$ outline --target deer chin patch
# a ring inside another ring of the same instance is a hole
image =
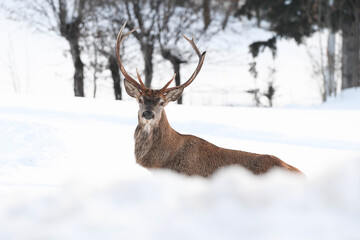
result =
[[[140,118],[140,120],[142,127],[143,131],[147,132],[145,133],[149,133],[151,132],[153,128],[156,124],[154,119],[149,119],[149,120],[144,118]]]
[[[145,132],[150,133],[151,131],[151,127],[149,123],[145,124],[145,125],[143,129]],[[147,120],[146,120],[147,122],[149,121]]]
[[[143,130],[147,132],[148,133],[150,133],[152,128],[152,124],[149,122],[153,120],[145,120],[146,123],[145,124]]]

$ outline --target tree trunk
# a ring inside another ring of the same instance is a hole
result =
[[[71,55],[72,55],[73,63],[75,68],[74,79],[74,92],[75,96],[80,97],[84,97],[84,82],[83,84],[84,76],[84,65],[80,57],[80,49],[78,39],[73,39],[75,40],[69,40]]]
[[[210,1],[208,0],[203,0],[203,18],[204,26],[204,30],[208,30],[207,29],[209,26],[211,22],[210,4]]]
[[[331,30],[329,30],[328,40],[327,51],[327,59],[328,61],[326,69],[326,75],[325,73],[326,81],[325,79],[326,86],[324,86],[327,96],[337,95],[336,94],[335,74],[335,33]]]
[[[359,29],[355,29],[357,24],[355,22],[351,23],[347,22],[347,23],[342,24],[341,28],[342,32],[342,89],[354,87],[359,85],[359,40],[357,37]]]
[[[174,62],[172,62],[172,63],[174,70],[175,74],[176,74],[175,78],[175,82],[176,86],[179,86],[181,83],[180,78],[181,80],[180,73],[180,62],[176,61]],[[177,103],[178,104],[182,104],[182,95],[178,98]]]
[[[119,69],[115,56],[110,56],[109,59],[109,69],[111,72],[113,80],[113,84],[115,97],[116,100],[122,100],[122,95],[121,80],[120,76]]]
[[[161,48],[161,53],[164,59],[168,60],[172,64],[175,74],[176,74],[175,78],[175,82],[176,86],[179,86],[181,83],[180,70],[180,66],[181,64],[187,62],[185,61],[180,59],[176,56],[171,54],[171,51],[168,49]],[[180,96],[180,97],[177,101],[178,104],[182,104],[182,96]]]
[[[327,47],[327,64],[325,78],[325,87],[324,85],[325,94],[328,96],[336,95],[335,73],[335,32],[331,29],[329,29]],[[331,27],[331,11],[326,12],[326,24]],[[329,0],[328,2],[330,7],[332,7],[334,3],[334,0]]]
[[[355,14],[355,49],[357,56],[356,61],[354,65],[354,70],[356,74],[354,79],[353,80],[353,86],[356,87],[360,86],[360,71],[359,73],[360,62],[360,21],[359,17],[360,11],[359,1],[357,0],[355,2],[354,16]]]
[[[145,83],[146,87],[150,88],[151,86],[152,79],[153,73],[153,64],[152,60],[153,56],[153,49],[154,51],[153,45],[145,43],[141,45],[141,50],[143,54],[145,66]]]

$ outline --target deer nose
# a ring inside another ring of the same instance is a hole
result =
[[[145,110],[142,114],[142,117],[148,120],[152,119],[153,117],[154,119],[154,113],[152,111],[148,110],[146,112]]]

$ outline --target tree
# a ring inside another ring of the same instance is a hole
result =
[[[342,89],[360,86],[359,66],[360,64],[359,58],[360,56],[360,20],[360,2],[357,0],[339,0],[334,2],[332,10],[331,18],[333,19],[332,24],[332,29],[337,30],[341,30],[342,34]]]
[[[232,9],[235,7],[236,1],[228,2],[229,1],[207,0],[198,1],[190,0],[184,1],[164,0],[158,8],[158,12],[156,21],[158,28],[157,38],[159,45],[162,57],[171,63],[175,73],[175,83],[178,87],[181,83],[181,74],[180,69],[182,64],[188,63],[193,50],[190,55],[189,52],[183,50],[187,41],[183,41],[182,34],[193,37],[198,42],[199,40],[208,41],[222,29],[226,28],[231,11],[228,9]],[[177,101],[178,104],[182,104],[182,95]],[[203,24],[199,24],[202,20]]]
[[[210,12],[209,1],[205,4],[201,5],[193,3],[193,1],[174,1],[168,0],[163,2],[159,7],[156,22],[158,28],[157,39],[162,57],[170,62],[176,75],[175,78],[175,83],[178,87],[181,83],[181,76],[180,67],[182,63],[187,63],[190,57],[189,52],[179,49],[185,49],[182,47],[180,48],[182,37],[182,34],[190,34],[198,41],[209,28],[210,22]],[[204,25],[197,24],[198,27],[194,26],[204,17]],[[181,95],[177,102],[178,104],[182,104],[182,97]],[[204,14],[200,13],[203,6],[205,9]],[[181,22],[181,24],[177,23]]]
[[[102,7],[102,16],[109,21],[108,26],[117,26],[116,34],[122,24],[127,21],[126,29],[130,30],[136,27],[140,27],[133,35],[140,47],[144,64],[145,85],[149,87],[151,86],[154,64],[154,54],[160,52],[163,58],[171,63],[176,74],[175,84],[179,86],[181,81],[180,70],[180,65],[188,62],[192,52],[188,51],[177,51],[183,46],[187,46],[185,41],[178,41],[183,39],[181,34],[195,35],[197,41],[201,38],[210,38],[215,30],[209,26],[214,26],[216,22],[212,18],[215,11],[214,5],[204,4],[202,2],[191,0],[182,1],[178,0],[136,0],[132,1],[126,0],[108,0],[103,2]],[[204,5],[210,7],[203,10]],[[110,40],[106,45],[110,44],[114,45]],[[109,29],[105,31],[112,35]],[[203,24],[198,23],[205,19]],[[182,103],[181,98],[177,102]],[[205,32],[210,33],[205,36]],[[216,27],[217,30],[222,27]]]
[[[162,1],[134,0],[136,1],[120,0],[103,0],[97,7],[91,21],[86,26],[88,29],[90,41],[96,41],[98,50],[107,60],[106,66],[110,70],[114,85],[115,98],[118,100],[122,99],[121,77],[115,54],[115,45],[118,31],[125,22],[127,22],[126,26],[128,30],[130,30],[135,27],[139,27],[139,30],[133,33],[137,43],[139,43],[145,67],[145,83],[148,87],[151,85],[153,70],[153,55],[155,46],[155,37],[156,29],[153,29],[156,9],[151,8]],[[126,49],[125,45],[122,49]]]
[[[264,20],[269,23],[267,29],[275,33],[273,39],[284,38],[293,39],[299,44],[303,42],[303,39],[322,29],[329,29],[328,48],[327,46],[328,66],[324,74],[325,82],[324,90],[327,96],[335,92],[335,84],[333,79],[334,71],[334,55],[335,41],[334,34],[341,29],[342,35],[342,89],[358,86],[360,85],[359,76],[359,35],[360,2],[357,0],[341,0],[337,1],[329,0],[286,0],[288,1],[278,0],[271,1],[263,0],[247,0],[243,6],[236,11],[236,16],[244,16],[257,19],[259,27]],[[251,51],[254,57],[262,47],[262,49],[269,47],[276,50],[276,40],[272,46],[268,41],[257,41]]]
[[[115,47],[117,32],[121,27],[120,22],[112,22],[110,17],[115,13],[109,7],[107,2],[104,1],[95,8],[94,12],[91,16],[90,20],[84,24],[85,32],[87,33],[84,37],[84,41],[89,43],[86,49],[90,58],[90,65],[95,65],[95,58],[91,58],[91,56],[96,56],[95,52],[99,53],[100,60],[97,61],[102,63],[96,65],[100,65],[99,71],[104,71],[106,68],[110,71],[113,82],[114,95],[116,100],[122,100],[121,78],[119,69],[115,55]],[[91,69],[95,72],[96,69]]]
[[[83,24],[91,14],[97,2],[96,0],[40,0],[36,1],[24,0],[15,0],[5,6],[9,13],[11,18],[17,20],[26,21],[33,27],[43,32],[53,32],[62,37],[69,43],[70,51],[75,71],[74,76],[74,92],[75,96],[84,97],[84,64],[81,58],[81,53],[82,49],[80,43],[83,33]]]
[[[157,10],[162,1],[158,0],[106,0],[103,5],[106,14],[108,14],[106,18],[111,22],[119,26],[121,26],[126,20],[127,22],[126,28],[130,30],[139,26],[139,30],[133,33],[133,35],[139,44],[143,57],[144,63],[145,85],[150,88],[153,75],[153,57],[157,31],[155,21],[158,10]]]
[[[336,93],[335,72],[335,40],[336,40],[335,36],[335,32],[334,30],[330,28],[329,31],[327,45],[327,57],[328,61],[324,81],[325,79],[325,88],[324,86],[325,92],[324,96],[329,96],[337,94]],[[327,26],[331,26],[331,11],[326,12],[326,22]],[[329,6],[330,8],[334,5],[334,0],[329,0]],[[324,101],[326,100],[325,98]]]

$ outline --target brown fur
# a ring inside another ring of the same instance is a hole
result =
[[[159,124],[153,127],[150,132],[145,131],[143,125],[139,123],[134,133],[135,143],[135,154],[137,163],[147,168],[161,168],[170,169],[183,174],[192,175],[199,175],[205,177],[212,175],[215,171],[222,167],[232,165],[241,165],[255,174],[261,174],[266,172],[273,167],[279,167],[297,173],[301,173],[298,169],[285,163],[275,156],[258,154],[241,151],[231,150],[218,147],[198,137],[190,135],[184,135],[179,133],[172,129],[168,122],[165,111],[162,111],[162,115]]]

